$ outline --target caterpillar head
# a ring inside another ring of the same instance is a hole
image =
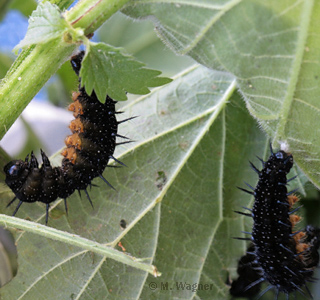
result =
[[[24,182],[29,172],[28,171],[28,163],[22,160],[14,160],[5,165],[4,170],[6,177],[5,181],[8,186],[14,191],[20,187]]]
[[[269,174],[271,172],[276,173],[283,172],[285,175],[288,174],[293,165],[293,159],[292,155],[281,150],[277,152],[272,154],[266,164],[267,169]]]
[[[29,156],[28,154],[24,161],[22,160],[14,160],[8,163],[8,164],[4,166],[4,170],[6,177],[5,181],[6,183],[13,191],[14,192],[18,191],[27,179],[30,173],[34,169],[38,169],[38,162],[33,152],[31,152],[30,159],[29,161]]]

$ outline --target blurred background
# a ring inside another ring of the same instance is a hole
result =
[[[1,167],[0,178],[2,182],[0,195],[5,199],[4,194],[10,192],[3,182],[4,178],[2,168],[11,158],[24,159],[27,154],[34,150],[38,155],[40,147],[50,156],[64,147],[64,139],[70,132],[68,125],[73,118],[72,113],[66,109],[71,100],[72,91],[77,90],[78,81],[68,60],[60,69],[46,84],[30,103],[19,118],[0,142],[0,153]],[[194,62],[188,57],[178,57],[165,47],[156,35],[152,22],[148,20],[137,22],[130,19],[121,13],[117,13],[104,24],[95,34],[92,39],[96,42],[101,41],[117,47],[123,47],[126,53],[135,57],[148,67],[162,71],[164,76],[171,77],[183,70]],[[37,5],[36,0],[0,0],[0,79],[4,77],[16,57],[12,50],[24,37],[28,27],[28,18]],[[13,239],[9,231],[0,228],[0,287],[9,281],[17,273],[17,255]],[[129,100],[137,97],[129,94]]]

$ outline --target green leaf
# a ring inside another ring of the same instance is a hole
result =
[[[90,43],[90,47],[83,61],[80,73],[81,80],[81,84],[84,85],[89,96],[94,89],[100,101],[104,102],[107,94],[112,98],[116,100],[127,100],[126,92],[134,94],[147,94],[150,92],[149,87],[157,87],[168,83],[172,80],[168,78],[158,77],[162,72],[145,68],[144,69],[144,64],[135,60],[132,56],[121,54],[120,49],[101,43]]]
[[[62,37],[63,33],[68,29],[68,24],[62,16],[58,7],[54,5],[49,2],[40,3],[29,19],[29,26],[25,38],[13,49],[16,51],[21,48],[24,48],[31,45],[40,43],[44,43],[59,37]]]
[[[154,90],[150,95],[138,99],[121,108],[127,116],[139,115],[137,119],[121,124],[118,133],[127,135],[137,142],[117,147],[115,155],[129,168],[108,168],[103,174],[117,190],[112,190],[100,180],[94,180],[95,187],[89,192],[94,204],[93,210],[88,200],[75,193],[68,199],[69,215],[65,216],[63,200],[55,202],[50,213],[49,225],[102,244],[121,250],[117,245],[120,240],[126,252],[150,264],[156,262],[163,268],[162,276],[156,279],[144,272],[68,244],[51,240],[37,235],[37,230],[43,230],[35,226],[33,233],[16,231],[15,235],[19,254],[19,268],[17,278],[1,289],[1,296],[5,299],[39,299],[45,294],[47,299],[143,299],[160,298],[171,299],[176,296],[185,300],[196,295],[191,291],[168,291],[157,289],[153,292],[149,287],[152,281],[160,287],[160,283],[180,281],[214,283],[213,288],[207,292],[211,299],[226,299],[229,290],[225,283],[228,269],[235,266],[237,258],[244,250],[244,245],[226,237],[226,228],[231,236],[237,235],[242,226],[242,217],[230,212],[240,196],[229,198],[238,191],[232,188],[224,190],[224,186],[234,186],[248,171],[246,158],[260,151],[256,149],[266,146],[266,142],[251,143],[249,151],[246,142],[258,140],[262,135],[252,119],[246,113],[241,100],[237,96],[226,106],[235,88],[234,77],[222,72],[215,72],[203,67],[194,67],[179,75],[169,86]],[[45,206],[41,203],[23,203],[16,217],[26,218],[43,223],[45,216]],[[120,226],[120,220],[126,220],[126,229]],[[247,195],[243,195],[243,205],[249,202]],[[232,129],[240,130],[235,136]],[[226,155],[230,162],[225,166]],[[227,246],[233,251],[224,251]],[[59,164],[58,160],[53,160],[53,164]],[[5,206],[5,201],[1,201],[0,205]],[[221,273],[221,268],[222,264],[225,271]],[[217,245],[216,240],[224,242]],[[239,154],[244,159],[238,160]],[[216,278],[220,284],[218,288]]]
[[[320,2],[311,0],[303,1],[257,1],[217,1],[212,0],[194,1],[153,2],[135,1],[128,4],[124,12],[132,17],[139,18],[149,17],[155,22],[158,33],[164,42],[179,55],[189,55],[205,66],[215,69],[223,69],[237,76],[238,86],[250,112],[258,121],[273,141],[287,144],[299,166],[316,186],[320,188],[320,141],[318,132],[320,116],[319,85],[320,75],[319,71],[320,57],[320,28],[318,22],[320,14]]]

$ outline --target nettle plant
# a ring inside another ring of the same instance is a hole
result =
[[[291,189],[298,187],[300,195],[317,197],[311,184],[304,188],[307,179],[320,188],[319,89],[320,28],[319,24],[320,2],[311,0],[263,1],[183,0],[162,1],[116,0],[84,0],[67,10],[73,1],[42,1],[30,17],[27,34],[15,49],[22,51],[0,84],[0,130],[1,138],[44,84],[77,50],[80,45],[84,45],[87,53],[79,76],[89,95],[94,89],[100,101],[104,101],[107,95],[118,101],[126,101],[127,93],[145,95],[121,105],[127,116],[139,116],[133,121],[122,124],[121,130],[135,142],[116,148],[114,156],[129,167],[120,168],[107,168],[103,175],[115,187],[116,191],[96,180],[90,193],[95,209],[75,192],[69,199],[69,215],[65,214],[63,199],[59,199],[51,205],[49,226],[44,226],[45,220],[44,203],[25,204],[20,208],[18,217],[9,217],[13,210],[4,208],[13,195],[3,184],[1,194],[1,208],[0,223],[10,229],[14,235],[18,252],[18,271],[16,277],[0,290],[3,299],[192,299],[230,299],[229,284],[235,277],[238,260],[246,251],[248,243],[230,238],[242,235],[240,231],[251,231],[252,221],[233,212],[243,206],[252,207],[253,197],[236,189],[245,178],[253,187],[258,179],[250,169],[248,162],[257,154],[265,159],[268,154],[269,140],[277,151],[280,142],[286,144],[296,163],[291,175],[298,175],[298,179],[291,183]],[[196,60],[194,65],[175,75],[172,82],[112,45],[91,42],[90,37],[105,21],[118,11],[134,19],[151,19],[160,38],[175,54],[188,56]],[[305,201],[305,223],[317,224],[319,211],[319,202]],[[62,158],[59,151],[55,157],[58,166]]]

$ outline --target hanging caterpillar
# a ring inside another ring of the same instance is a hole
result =
[[[92,207],[92,202],[86,189],[95,177],[99,177],[112,188],[111,184],[103,177],[102,173],[107,166],[110,158],[121,164],[113,155],[116,145],[127,143],[131,141],[127,141],[120,143],[116,143],[116,137],[127,138],[118,134],[118,125],[132,118],[120,121],[117,121],[116,116],[115,105],[116,101],[107,96],[104,104],[99,101],[94,91],[90,96],[86,93],[85,88],[79,84],[79,91],[73,93],[72,97],[73,103],[69,105],[69,110],[73,112],[75,119],[70,123],[69,127],[73,133],[65,139],[66,148],[60,153],[64,156],[61,167],[52,167],[46,154],[41,149],[41,155],[43,163],[40,168],[37,160],[33,152],[27,156],[25,160],[14,160],[10,162],[3,168],[6,176],[5,182],[11,189],[15,195],[14,199],[7,205],[10,206],[17,198],[19,202],[12,216],[16,214],[23,202],[32,203],[38,201],[46,204],[46,224],[48,223],[49,205],[58,198],[64,199],[66,212],[68,212],[66,199],[78,189],[79,193],[83,189]],[[71,64],[78,77],[85,52],[83,51],[71,58]]]
[[[230,293],[235,297],[251,297],[260,291],[260,283],[265,282],[269,283],[268,287],[259,294],[258,298],[271,289],[275,289],[277,300],[280,293],[284,293],[289,300],[289,293],[296,292],[306,295],[305,290],[312,297],[306,283],[313,280],[314,268],[319,264],[320,229],[309,225],[303,230],[295,231],[294,227],[301,217],[294,214],[300,207],[292,209],[293,205],[300,199],[292,193],[296,191],[288,192],[286,186],[289,181],[293,180],[296,176],[288,180],[286,176],[289,172],[293,165],[293,158],[291,154],[281,151],[274,153],[270,144],[271,155],[266,162],[259,158],[264,168],[259,170],[251,163],[252,168],[259,176],[258,185],[254,188],[247,184],[253,191],[240,188],[241,190],[254,196],[255,200],[252,209],[246,208],[250,213],[236,212],[253,218],[253,226],[252,233],[244,232],[252,235],[251,238],[236,238],[242,240],[248,240],[252,242],[252,246],[240,260],[238,268],[239,278],[232,282]],[[250,273],[250,278],[246,275]]]

